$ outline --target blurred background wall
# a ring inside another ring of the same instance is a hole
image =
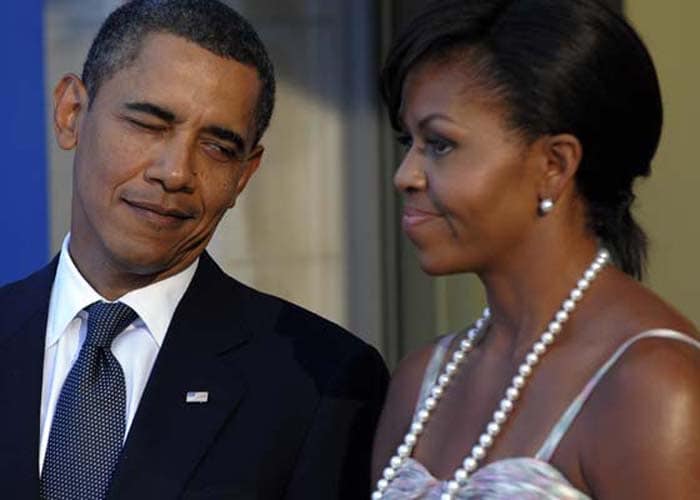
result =
[[[48,253],[47,168],[44,132],[44,80],[42,18],[42,0],[28,0],[20,2],[8,2],[0,19],[0,60],[4,66],[3,77],[0,81],[0,95],[4,99],[0,124],[0,146],[3,152],[3,180],[0,198],[0,284],[17,279],[27,274],[46,261]]]
[[[700,205],[700,161],[698,151],[700,140],[700,57],[697,52],[700,45],[700,33],[697,28],[697,21],[700,17],[700,3],[677,0],[662,2],[651,0],[626,0],[626,13],[645,41],[655,61],[660,77],[664,103],[665,121],[662,141],[654,163],[651,177],[639,185],[638,211],[642,224],[647,230],[651,241],[648,285],[691,318],[696,325],[700,325]]]
[[[256,287],[286,297],[340,323],[380,348],[391,365],[408,351],[443,332],[463,326],[477,315],[483,303],[481,288],[474,277],[460,276],[431,279],[419,270],[411,246],[398,230],[400,204],[390,182],[399,160],[392,133],[379,103],[376,76],[390,39],[422,1],[411,0],[227,0],[250,20],[266,42],[278,70],[279,92],[275,116],[264,142],[267,148],[262,167],[234,210],[227,216],[209,248],[227,272]],[[3,95],[17,106],[0,137],[6,150],[20,151],[6,165],[10,181],[0,205],[4,242],[0,262],[0,282],[6,282],[47,261],[58,249],[68,228],[72,155],[57,149],[52,137],[49,100],[53,83],[66,71],[79,73],[88,45],[105,16],[121,2],[117,0],[46,0],[25,2],[18,17],[4,19],[3,60],[28,66],[3,82]],[[700,35],[692,24],[700,12],[700,6],[684,1],[628,0],[624,10],[648,44],[659,69],[666,106],[666,128],[652,177],[640,186],[637,211],[652,239],[649,284],[700,325],[700,283],[695,255],[700,255],[700,233],[694,225],[698,204],[694,196],[700,182],[693,145],[699,138],[700,103],[694,91],[700,87],[700,63],[693,49],[700,45]],[[26,38],[35,42],[24,52],[15,50]],[[31,85],[39,90],[27,97]],[[610,1],[618,9],[622,2]]]

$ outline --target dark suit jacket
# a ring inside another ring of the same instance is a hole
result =
[[[191,284],[177,308],[134,419],[113,480],[109,499],[302,499],[369,498],[369,463],[374,429],[386,389],[388,375],[383,361],[375,350],[332,323],[280,299],[256,291],[225,275],[208,255],[204,254]],[[38,496],[38,458],[43,355],[48,306],[57,260],[25,280],[0,288],[0,498],[35,500]],[[208,403],[185,403],[187,391],[209,391]]]

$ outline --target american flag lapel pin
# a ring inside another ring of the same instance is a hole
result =
[[[207,391],[189,391],[186,395],[186,403],[208,403],[209,394]]]

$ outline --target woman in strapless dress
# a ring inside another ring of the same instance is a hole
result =
[[[430,3],[393,43],[383,73],[384,95],[393,124],[407,150],[394,181],[404,200],[402,228],[415,246],[422,269],[430,275],[475,272],[485,287],[489,307],[473,324],[409,355],[397,368],[376,437],[373,461],[375,484],[374,499],[667,499],[700,498],[700,349],[695,326],[639,282],[644,269],[647,239],[631,214],[634,180],[648,175],[661,132],[662,108],[658,79],[651,59],[639,37],[620,15],[594,0],[451,0]]]

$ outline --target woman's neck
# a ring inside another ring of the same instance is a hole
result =
[[[491,311],[491,324],[489,328],[490,344],[494,343],[518,360],[530,349],[534,341],[539,337],[583,274],[595,257],[597,249],[597,242],[591,238],[564,241],[556,245],[531,245],[531,249],[520,249],[514,252],[507,262],[500,263],[498,268],[486,270],[479,275],[486,289],[487,300]]]

